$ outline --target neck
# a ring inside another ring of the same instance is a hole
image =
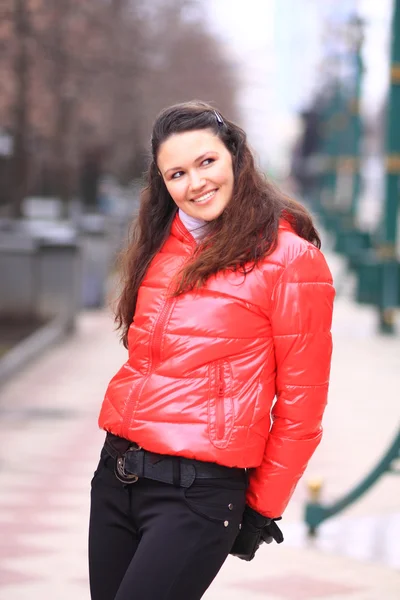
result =
[[[179,209],[179,216],[182,222],[185,227],[191,234],[195,239],[197,241],[201,239],[204,235],[205,231],[205,226],[207,221],[188,215],[181,209]]]

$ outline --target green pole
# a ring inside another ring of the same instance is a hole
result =
[[[398,265],[396,258],[397,224],[399,204],[400,158],[400,121],[398,117],[400,110],[400,0],[395,0],[392,25],[391,68],[390,86],[388,100],[388,112],[386,134],[386,145],[387,153],[385,162],[386,168],[384,209],[381,234],[380,254],[383,260],[382,267],[382,283],[381,304],[379,308],[381,333],[394,333],[394,314],[395,308],[398,303]]]
[[[357,213],[358,204],[360,193],[361,176],[360,173],[360,148],[362,132],[362,126],[360,112],[360,106],[362,79],[364,68],[361,53],[363,43],[362,28],[363,24],[362,20],[356,17],[353,23],[355,29],[355,33],[357,37],[356,41],[355,62],[355,83],[354,96],[350,105],[352,124],[352,134],[353,174],[353,182],[350,211],[353,224]]]
[[[339,147],[340,131],[342,127],[341,102],[339,83],[335,80],[332,87],[326,107],[324,129],[324,149],[326,164],[324,182],[325,202],[326,216],[334,211],[335,192],[337,179],[337,159],[339,152]],[[327,228],[330,229],[329,223],[326,223]]]
[[[333,94],[330,94],[327,100],[324,113],[324,122],[323,126],[324,144],[325,171],[323,181],[323,189],[325,204],[326,206],[330,206],[332,202],[333,192],[335,179],[334,175],[333,160],[333,149],[334,139],[332,123],[334,112],[334,105]]]

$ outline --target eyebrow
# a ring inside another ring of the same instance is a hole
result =
[[[215,151],[210,150],[197,157],[194,162],[200,162],[210,153]],[[182,170],[182,167],[173,167],[175,168],[170,168],[165,171],[164,174],[165,175],[170,171],[177,171]]]

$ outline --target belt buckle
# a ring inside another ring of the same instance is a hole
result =
[[[133,483],[137,482],[139,478],[136,474],[128,473],[125,470],[125,458],[123,457],[119,457],[116,462],[116,473],[115,471],[116,476],[121,482],[126,483]]]
[[[142,447],[137,444],[134,442],[130,445],[127,451],[138,451],[142,449]]]
[[[115,472],[116,477],[123,483],[128,484],[136,483],[140,477],[137,474],[126,472],[125,467],[125,454],[117,458]],[[143,448],[134,442],[133,442],[125,452],[130,452],[132,451],[137,452]]]

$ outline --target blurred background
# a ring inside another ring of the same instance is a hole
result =
[[[397,475],[400,449],[400,187],[400,0],[179,0],[0,0],[0,599],[87,597],[86,544],[88,485],[103,438],[95,423],[106,384],[126,357],[114,331],[111,307],[116,287],[116,257],[126,241],[130,223],[135,217],[148,160],[151,125],[159,110],[173,103],[196,99],[207,101],[245,128],[260,168],[281,187],[308,207],[317,222],[337,291],[333,328],[334,346],[330,400],[325,419],[325,437],[285,515],[285,548],[262,548],[250,566],[228,560],[207,598],[264,598],[298,600],[311,598],[400,599],[400,481]]]

